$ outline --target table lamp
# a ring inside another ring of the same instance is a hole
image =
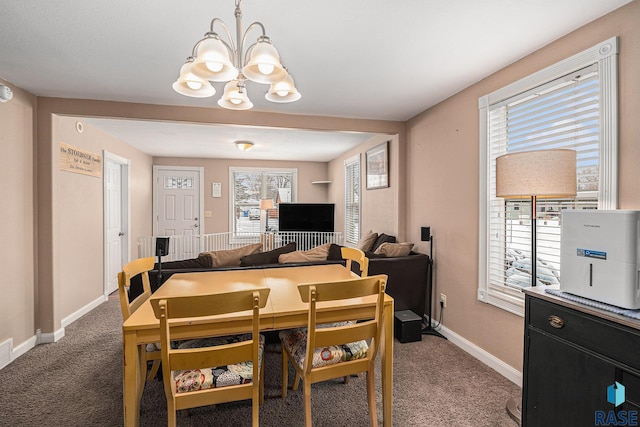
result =
[[[567,149],[550,149],[506,154],[496,158],[496,197],[521,199],[527,197],[531,197],[531,286],[536,286],[537,277],[536,230],[536,204],[537,198],[561,198],[572,197],[576,195],[576,151]],[[521,422],[521,401],[511,398],[507,401],[506,408],[510,416],[519,423]]]

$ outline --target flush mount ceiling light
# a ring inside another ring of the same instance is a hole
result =
[[[252,149],[254,145],[252,142],[248,141],[235,141],[236,147],[240,150],[244,151],[248,151]]]
[[[227,26],[222,20],[215,18],[211,21],[210,30],[194,46],[191,54],[181,68],[179,77],[172,87],[177,92],[183,95],[193,97],[209,97],[217,92],[210,82],[226,82],[223,95],[217,104],[222,107],[235,110],[246,110],[254,106],[247,96],[245,82],[249,80],[258,83],[269,84],[270,88],[265,97],[269,102],[284,103],[296,101],[302,97],[295,87],[292,77],[281,63],[279,55],[266,33],[262,23],[254,22],[242,33],[242,12],[240,8],[240,0],[235,0],[236,38],[235,43]],[[262,33],[255,42],[245,50],[245,42],[249,31],[259,27]],[[224,29],[225,41],[213,30],[216,23]]]

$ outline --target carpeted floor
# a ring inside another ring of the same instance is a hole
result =
[[[122,366],[121,315],[118,300],[109,300],[66,328],[65,337],[56,343],[38,346],[16,360],[0,371],[0,426],[122,426]],[[394,345],[394,409],[393,426],[444,426],[495,426],[516,427],[504,409],[508,397],[519,395],[520,388],[449,342],[438,337],[424,336],[421,342]],[[353,377],[347,386],[339,380],[312,385],[312,413],[315,426],[368,426],[365,378]],[[271,346],[265,357],[265,401],[260,410],[260,426],[303,426],[303,409],[301,390],[289,393],[286,399],[280,399],[280,355],[276,346]],[[191,409],[187,417],[178,415],[178,426],[250,426],[250,401]],[[166,426],[166,404],[162,382],[155,380],[147,384],[141,402],[140,421],[142,426]],[[381,394],[378,389],[378,419],[382,420]]]

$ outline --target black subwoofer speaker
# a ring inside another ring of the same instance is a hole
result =
[[[416,314],[410,310],[395,311],[394,327],[395,337],[397,339],[402,343],[421,341],[422,333],[422,319]]]
[[[168,254],[169,244],[169,237],[156,237],[156,256],[165,256]]]

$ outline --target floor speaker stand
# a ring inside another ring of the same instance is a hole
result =
[[[432,322],[433,302],[433,270],[434,266],[433,257],[433,238],[429,232],[425,232],[430,243],[430,248],[428,266],[427,284],[428,300],[427,313],[423,316],[427,318],[427,324],[422,330],[422,335],[431,335],[439,337],[444,339],[448,339],[433,328]],[[424,238],[423,238],[423,240],[428,240]]]

